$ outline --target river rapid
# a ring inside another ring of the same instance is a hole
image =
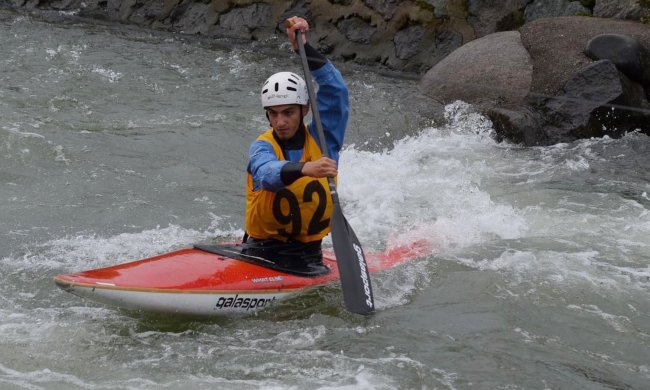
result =
[[[258,99],[258,87],[272,72],[289,69],[301,73],[296,56],[282,40],[241,44],[195,40],[131,28],[79,24],[53,25],[24,16],[0,12],[0,375],[1,389],[648,389],[650,377],[650,137],[638,134],[532,148],[494,141],[491,123],[460,101],[445,108],[443,120],[432,121],[414,80],[388,77],[369,70],[337,63],[350,87],[351,115],[345,149],[341,155],[339,184],[344,213],[369,253],[416,240],[427,240],[433,249],[428,256],[372,277],[378,312],[367,319],[345,312],[339,285],[316,289],[259,314],[237,318],[187,319],[124,312],[67,294],[53,285],[52,276],[143,258],[205,240],[231,240],[242,235],[247,146],[267,124]]]

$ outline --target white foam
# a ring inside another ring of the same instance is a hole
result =
[[[578,156],[575,160],[573,159],[567,159],[566,162],[566,166],[570,169],[574,171],[580,171],[589,169],[590,166],[588,162],[585,157],[581,156]]]
[[[171,224],[164,228],[159,227],[134,233],[123,233],[108,237],[103,237],[93,234],[86,235],[82,234],[74,236],[54,239],[39,245],[37,254],[29,252],[19,258],[4,258],[1,260],[11,267],[28,268],[33,266],[46,267],[52,269],[75,269],[105,266],[151,256],[182,247],[189,246],[194,243],[211,238],[222,237],[226,240],[243,235],[243,231],[235,227],[224,228],[220,226],[221,218],[211,213],[214,222],[205,230],[201,231]]]
[[[84,388],[89,388],[90,384],[83,381],[73,375],[57,373],[47,369],[43,369],[31,371],[24,371],[14,370],[1,364],[0,365],[0,373],[2,373],[2,382],[16,385],[23,388],[34,389],[41,389],[43,388],[32,383],[62,382]]]
[[[504,272],[508,274],[508,281],[511,286],[532,285],[537,287],[541,286],[552,285],[556,291],[573,289],[578,287],[599,290],[608,290],[621,293],[635,289],[646,292],[650,287],[650,266],[630,267],[621,267],[610,264],[598,251],[559,252],[548,250],[533,250],[527,251],[510,249],[503,251],[497,258],[485,258],[479,259],[463,257],[457,257],[458,262],[476,269]]]
[[[448,126],[440,128],[432,127],[423,130],[420,134],[397,141],[393,149],[374,152],[357,149],[354,144],[341,153],[339,187],[346,217],[357,233],[365,240],[374,244],[384,242],[390,237],[405,235],[412,238],[432,240],[438,246],[466,246],[492,237],[513,238],[520,237],[526,230],[526,224],[515,208],[507,204],[495,202],[490,195],[481,185],[485,172],[491,170],[486,164],[487,156],[498,146],[490,137],[491,128],[489,121],[482,116],[472,113],[469,106],[459,103],[447,107]]]
[[[235,49],[226,56],[219,56],[213,61],[220,66],[225,66],[229,74],[235,78],[246,77],[249,75],[249,70],[254,66],[252,62],[241,58],[246,56],[248,54],[239,50]],[[220,72],[216,72],[211,78],[217,81],[220,77]]]
[[[428,272],[429,264],[421,260],[420,262],[412,263],[407,267],[397,267],[372,277],[372,285],[374,296],[376,309],[381,311],[391,307],[398,307],[407,304],[411,297],[417,290],[418,286],[427,285],[431,282],[431,272]]]
[[[33,132],[29,132],[21,131],[20,129],[20,125],[15,123],[8,126],[2,126],[1,128],[10,134],[17,136],[21,138],[33,138],[44,139],[45,137],[41,134]]]
[[[320,325],[306,329],[295,329],[279,333],[274,339],[276,344],[275,348],[279,349],[283,349],[287,348],[292,349],[308,349],[313,347],[320,340],[324,339],[327,334],[326,326]]]
[[[627,316],[615,315],[605,312],[595,305],[568,305],[569,309],[595,316],[601,319],[616,331],[622,333],[634,333],[638,331],[635,329],[632,322]]]
[[[183,76],[187,76],[189,69],[177,64],[169,63],[163,60],[162,64],[163,66],[171,69],[176,72],[180,75]]]
[[[98,74],[103,77],[107,79],[110,83],[114,83],[118,81],[123,77],[122,73],[118,72],[98,66],[96,66],[92,68],[92,72]]]
[[[587,140],[541,148],[523,148],[506,143],[497,143],[491,137],[491,123],[461,102],[446,107],[446,125],[423,129],[420,133],[397,141],[392,149],[369,151],[353,145],[341,152],[339,190],[345,215],[364,245],[374,249],[425,239],[437,253],[446,253],[464,248],[515,240],[523,242],[510,250],[506,244],[497,244],[504,248],[492,258],[452,257],[458,262],[474,268],[505,273],[513,284],[530,280],[564,286],[590,286],[595,289],[610,289],[622,291],[628,288],[649,289],[648,256],[650,229],[650,212],[638,200],[621,198],[615,193],[575,192],[570,186],[571,178],[604,161],[605,150],[619,147],[630,139],[615,140],[608,138]],[[545,183],[556,181],[568,182],[564,197]],[[596,226],[603,234],[602,240],[593,241],[589,236]],[[407,288],[396,301],[405,300],[409,293]],[[639,192],[638,199],[647,199],[647,192]],[[535,244],[526,250],[527,239]],[[538,246],[535,240],[545,242]]]

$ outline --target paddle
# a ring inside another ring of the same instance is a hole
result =
[[[334,180],[330,176],[328,180],[334,208],[331,218],[331,229],[333,244],[339,270],[345,305],[350,312],[365,315],[374,314],[374,302],[370,278],[364,253],[360,243],[352,228],[348,223],[342,212]],[[300,31],[296,30],[296,36],[309,96],[313,119],[316,127],[320,145],[323,156],[329,157],[329,151],[325,139],[311,76],[308,66],[304,45]]]

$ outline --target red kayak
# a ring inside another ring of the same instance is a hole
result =
[[[211,247],[220,248],[221,255],[205,249],[192,248],[179,250],[146,259],[104,268],[56,276],[54,280],[57,286],[70,293],[99,302],[131,310],[173,314],[209,316],[251,313],[268,307],[279,301],[313,287],[324,285],[339,280],[338,264],[330,251],[325,251],[324,263],[331,270],[327,274],[313,277],[300,276],[251,262],[237,256],[240,247],[233,245]],[[406,246],[398,247],[385,252],[366,255],[370,273],[385,270],[429,253],[427,243],[419,242]],[[233,256],[228,255],[229,249]]]

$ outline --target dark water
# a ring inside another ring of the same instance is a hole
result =
[[[267,124],[258,104],[258,87],[269,74],[283,69],[300,70],[294,54],[281,41],[259,42],[249,46],[187,41],[175,36],[80,25],[54,26],[21,16],[3,15],[0,24],[0,379],[0,388],[55,389],[183,389],[646,389],[650,380],[650,142],[647,136],[632,134],[617,140],[604,138],[542,148],[525,148],[493,141],[491,124],[462,103],[447,106],[444,121],[429,123],[415,81],[389,78],[364,69],[340,66],[350,87],[352,110],[339,184],[345,213],[368,252],[423,238],[436,248],[429,256],[372,278],[379,312],[371,318],[360,318],[343,311],[338,286],[316,289],[258,316],[202,320],[128,314],[58,291],[51,279],[54,275],[137,259],[214,237],[228,239],[242,234],[244,203],[244,172],[248,145]]]

